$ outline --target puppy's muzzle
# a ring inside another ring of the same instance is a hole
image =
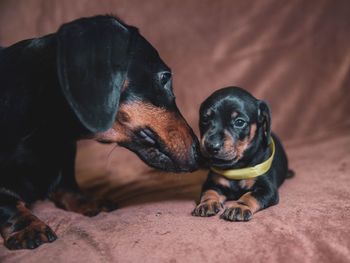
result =
[[[218,154],[222,147],[222,142],[218,140],[206,140],[204,144],[204,148],[206,152],[210,155],[214,155]]]

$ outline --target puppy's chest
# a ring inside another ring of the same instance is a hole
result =
[[[211,181],[217,186],[218,186],[222,189],[228,199],[235,199],[240,197],[243,194],[253,189],[254,185],[255,185],[256,179],[236,180],[231,180],[227,179],[223,176],[212,173],[211,172],[210,178],[211,176]]]

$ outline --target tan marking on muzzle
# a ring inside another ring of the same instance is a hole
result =
[[[135,130],[143,128],[150,128],[158,135],[166,146],[166,150],[178,158],[183,160],[188,158],[193,142],[190,128],[184,119],[179,115],[177,113],[171,112],[164,108],[155,106],[149,103],[145,103],[137,100],[136,102],[132,102],[121,105],[118,111],[117,120],[111,129],[101,134],[108,136],[110,141],[118,143],[130,141],[133,133]],[[100,139],[102,137],[100,133]]]
[[[233,138],[232,137],[230,133],[225,129],[224,132],[224,142],[222,152],[222,154],[230,158],[231,160],[230,156],[235,156],[236,154],[236,149]]]
[[[206,140],[207,133],[206,133],[201,137],[200,142],[200,147],[202,152],[205,153],[206,153],[205,142],[205,138]]]
[[[224,132],[225,136],[224,137],[224,143],[222,151],[218,153],[220,155],[227,158],[228,159],[234,159],[238,160],[242,158],[246,149],[248,148],[254,137],[256,132],[257,126],[256,124],[252,124],[250,128],[250,133],[248,137],[242,140],[238,140],[237,142],[234,141],[230,133],[226,130]]]

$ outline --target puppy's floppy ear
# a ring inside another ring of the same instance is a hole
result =
[[[69,104],[83,125],[89,130],[94,133],[106,130],[111,127],[115,119],[118,107],[121,88],[126,78],[128,61],[128,48],[130,40],[130,33],[127,28],[112,17],[104,16],[89,18],[82,18],[63,25],[57,32],[57,66],[59,82],[65,96]]]
[[[258,100],[258,121],[263,129],[263,140],[266,146],[267,146],[270,144],[271,132],[271,114],[270,109],[268,105],[265,101],[260,100],[259,102]]]

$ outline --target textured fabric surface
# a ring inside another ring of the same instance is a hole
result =
[[[177,175],[153,171],[125,149],[102,145],[88,141],[81,141],[77,158],[77,171],[79,183],[89,191],[107,196],[120,204],[120,209],[91,218],[60,210],[47,200],[34,205],[34,213],[51,226],[59,236],[59,240],[32,251],[9,251],[0,244],[0,262],[141,262],[252,262],[350,262],[350,121],[350,33],[350,4],[346,1],[279,1],[275,0],[255,1],[181,1],[159,0],[142,1],[130,0],[110,1],[28,0],[24,1],[4,0],[0,2],[0,45],[5,46],[20,40],[53,32],[60,24],[78,17],[104,13],[115,13],[130,24],[139,27],[141,32],[158,50],[161,56],[174,71],[174,87],[178,105],[185,117],[197,132],[199,104],[217,88],[232,85],[242,86],[271,105],[273,116],[273,129],[285,143],[291,166],[297,177],[287,181],[280,189],[280,204],[256,214],[253,220],[247,223],[229,223],[217,218],[195,218],[190,215],[206,175],[206,171]]]

